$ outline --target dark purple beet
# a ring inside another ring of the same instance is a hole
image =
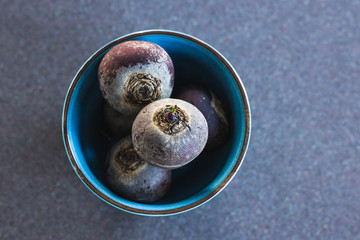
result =
[[[101,91],[106,101],[114,108],[123,114],[129,115],[136,114],[146,105],[156,100],[164,98],[170,97],[174,83],[174,69],[172,61],[170,57],[165,50],[156,44],[145,41],[126,41],[115,46],[106,53],[101,62],[98,69],[98,75]]]
[[[229,132],[229,126],[224,107],[220,100],[216,97],[212,91],[204,87],[199,86],[195,85],[189,85],[183,87],[174,97],[184,100],[192,104],[198,108],[202,113],[207,121],[209,130],[208,141],[205,147],[206,152],[207,151],[215,150],[219,147],[225,142]]]
[[[109,154],[106,163],[106,177],[109,184],[114,191],[121,196],[122,196],[131,200],[145,203],[149,203],[158,200],[164,196],[170,188],[171,180],[171,171],[160,168],[150,165],[141,159],[140,158],[135,151],[131,140],[131,136],[124,138],[114,145]]]

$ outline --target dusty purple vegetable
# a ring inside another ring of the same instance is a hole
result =
[[[229,126],[225,111],[224,106],[211,90],[204,87],[193,85],[189,85],[182,88],[175,96],[175,97],[186,101],[192,104],[198,108],[202,112],[205,117],[207,121],[209,130],[208,141],[204,149],[208,151],[214,150],[220,147],[226,140],[228,136],[229,130]]]
[[[103,110],[104,120],[110,132],[110,135],[114,137],[123,137],[131,134],[132,125],[134,120],[136,116],[136,114],[132,115],[125,115],[119,112],[110,106],[109,104],[105,103],[104,106]]]
[[[202,151],[206,143],[208,136],[208,127],[204,116],[196,107],[189,103],[182,100],[169,98],[159,100],[149,104],[138,114],[133,124],[132,131],[132,136],[134,147],[139,156],[150,164],[163,168],[170,169],[174,169],[182,166],[188,163],[197,157]]]
[[[174,69],[172,61],[170,57],[165,50],[156,44],[144,41],[127,41],[117,45],[108,51],[103,58],[99,66],[98,73],[100,88],[105,99],[112,107],[123,114],[129,115],[136,114],[145,106],[151,102],[160,99],[170,97],[174,83]]]
[[[145,203],[149,203],[158,200],[164,196],[170,188],[171,180],[171,170],[162,169],[148,164],[139,157],[135,151],[131,140],[131,136],[122,139],[113,147],[108,156],[106,166],[106,177],[109,184],[114,191],[115,192],[120,195],[131,200]]]

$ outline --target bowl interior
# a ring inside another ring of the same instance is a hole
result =
[[[145,34],[126,39],[127,40],[141,40],[150,41],[163,47],[172,58],[175,70],[175,81],[174,92],[182,86],[188,84],[193,83],[209,87],[227,107],[229,113],[230,131],[230,136],[225,145],[216,151],[212,152],[205,152],[189,164],[173,171],[173,180],[170,192],[162,199],[151,204],[136,203],[125,199],[111,191],[104,177],[104,162],[108,151],[116,140],[107,138],[103,131],[104,123],[102,117],[102,109],[105,102],[100,92],[97,74],[99,63],[106,52],[113,46],[125,39],[120,39],[113,41],[101,49],[89,59],[80,70],[73,84],[73,91],[68,94],[67,98],[70,98],[66,119],[69,144],[75,163],[73,167],[85,176],[79,176],[84,182],[84,178],[99,191],[96,195],[103,194],[106,198],[99,196],[106,201],[110,199],[121,205],[136,209],[141,209],[147,211],[159,211],[179,208],[190,205],[207,198],[215,191],[219,192],[219,186],[230,180],[229,176],[234,174],[236,163],[239,167],[238,158],[243,144],[245,132],[245,120],[244,103],[238,85],[234,77],[219,58],[207,49],[190,39],[172,35],[162,34]]]

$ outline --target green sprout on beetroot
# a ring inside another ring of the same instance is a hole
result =
[[[169,123],[176,123],[178,121],[178,117],[176,113],[177,109],[178,109],[177,105],[173,106],[168,106],[167,109],[168,109],[167,112],[167,119]],[[169,111],[170,109],[170,113]]]
[[[168,123],[172,125],[174,125],[178,123],[179,121],[185,124],[189,129],[191,132],[191,128],[190,127],[184,119],[184,118],[178,115],[177,112],[180,109],[176,106],[178,105],[170,106],[172,105],[167,105],[165,110],[164,113],[165,114],[167,114],[166,118]]]

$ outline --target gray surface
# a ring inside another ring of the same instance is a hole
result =
[[[2,0],[0,4],[0,133],[0,239],[360,239],[360,130],[360,56],[359,1],[242,1],[178,1],[173,3],[141,1],[44,1],[16,1]],[[251,143],[245,161],[237,175],[224,191],[208,203],[197,209],[177,216],[154,218],[131,215],[107,205],[90,192],[79,180],[69,163],[63,146],[61,134],[61,118],[62,106],[68,86],[79,67],[97,49],[112,39],[131,32],[151,28],[162,28],[176,30],[191,34],[211,44],[227,57],[239,73],[247,90],[252,107],[253,125]]]

